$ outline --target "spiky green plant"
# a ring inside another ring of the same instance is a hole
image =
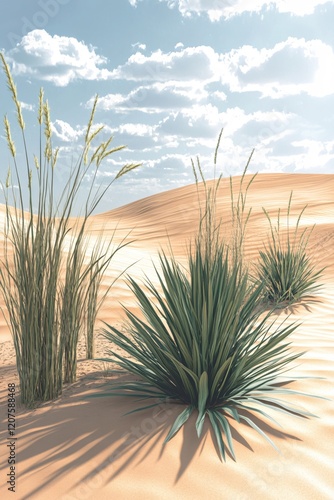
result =
[[[84,297],[84,277],[88,272],[86,267],[82,267],[82,244],[88,219],[115,180],[139,165],[135,164],[126,165],[117,173],[107,186],[96,187],[98,169],[102,161],[112,153],[121,150],[126,146],[110,147],[112,137],[93,148],[93,143],[104,128],[94,129],[93,123],[97,102],[96,96],[88,124],[82,153],[69,175],[61,196],[57,199],[55,192],[55,174],[57,166],[58,150],[52,147],[52,130],[49,106],[41,89],[39,97],[38,120],[40,129],[39,152],[32,164],[25,134],[25,125],[17,92],[9,67],[4,56],[0,54],[9,90],[15,105],[19,132],[21,133],[26,170],[25,176],[21,174],[9,120],[5,117],[4,121],[6,138],[13,165],[9,168],[6,183],[2,188],[5,199],[4,255],[0,268],[0,287],[6,307],[5,314],[14,342],[22,403],[31,407],[38,401],[50,400],[58,396],[62,391],[64,360],[66,369],[65,378],[70,380],[74,377],[76,358],[74,354],[81,319],[76,313],[81,310]],[[72,214],[87,172],[92,173],[92,183],[83,205],[83,217],[73,219]],[[77,241],[72,245],[66,263],[64,251],[66,239],[73,232]],[[62,270],[65,266],[65,282],[62,278]]]
[[[163,400],[184,406],[169,431],[165,441],[169,441],[187,421],[193,412],[197,413],[196,425],[197,435],[201,435],[205,418],[209,418],[221,457],[225,459],[226,448],[235,459],[230,423],[230,419],[246,422],[275,446],[271,439],[256,425],[255,414],[274,420],[267,410],[275,410],[302,416],[311,415],[276,397],[277,394],[295,394],[293,390],[279,384],[289,364],[301,355],[290,352],[288,338],[298,325],[282,323],[276,327],[272,318],[272,311],[262,315],[258,306],[261,298],[262,288],[249,285],[248,273],[241,260],[221,238],[221,234],[213,216],[215,197],[206,198],[206,209],[200,223],[200,230],[188,254],[187,268],[181,267],[173,256],[168,258],[164,252],[160,252],[160,270],[156,269],[158,283],[155,284],[146,277],[145,288],[129,277],[129,285],[141,309],[144,320],[125,308],[128,320],[125,333],[108,324],[102,331],[112,346],[108,352],[110,357],[103,360],[115,362],[122,371],[133,374],[136,380],[112,384],[108,393],[99,395],[126,396],[148,401],[148,405],[132,410],[137,411],[158,405]],[[239,214],[241,215],[244,205],[240,196]]]
[[[322,274],[324,268],[317,270],[315,265],[312,264],[312,259],[307,253],[308,241],[314,227],[310,229],[307,227],[300,231],[299,228],[301,218],[306,208],[306,205],[299,215],[293,233],[290,232],[290,217],[292,197],[292,191],[289,200],[286,219],[287,223],[286,235],[282,235],[281,222],[281,214],[279,209],[277,220],[277,226],[274,226],[268,212],[264,208],[263,210],[269,222],[271,237],[263,249],[259,252],[260,258],[257,264],[253,279],[264,285],[263,290],[265,301],[277,307],[293,304],[304,297],[313,293],[321,287],[318,281]]]

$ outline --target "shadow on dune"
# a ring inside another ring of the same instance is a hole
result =
[[[279,316],[283,314],[287,315],[298,314],[305,312],[312,313],[313,311],[312,305],[321,304],[323,303],[323,300],[319,297],[310,296],[306,296],[297,302],[292,304],[287,303],[283,302],[279,305],[275,306],[268,303],[261,306],[262,312],[268,312],[272,310],[273,315]]]
[[[99,372],[99,378],[83,378],[65,391],[62,397],[50,404],[45,404],[33,411],[27,411],[19,415],[17,425],[20,438],[19,456],[20,470],[20,478],[22,482],[30,475],[42,478],[45,482],[34,480],[35,489],[28,491],[24,484],[25,500],[42,493],[45,487],[66,480],[68,473],[75,474],[78,479],[75,484],[68,484],[68,491],[83,484],[98,484],[102,487],[114,479],[127,469],[135,467],[144,461],[152,453],[156,455],[158,461],[162,458],[167,447],[176,446],[176,438],[163,445],[163,441],[176,417],[184,408],[179,404],[163,404],[157,408],[150,408],[128,416],[123,415],[138,407],[135,398],[117,397],[87,398],[87,395],[106,392],[105,381]],[[208,421],[205,422],[202,437],[198,439],[195,428],[196,414],[194,413],[184,427],[179,431],[182,435],[182,445],[178,454],[179,464],[175,479],[175,485],[190,465],[198,451],[201,456],[210,434],[213,442],[215,441]],[[252,416],[253,421],[279,446],[277,441],[297,438],[276,428],[263,420]],[[238,424],[233,421],[231,427],[233,440],[253,452],[252,447],[242,435],[249,425],[245,423]],[[95,468],[88,473],[79,471],[88,461]],[[233,460],[228,451],[226,461]],[[265,447],[270,445],[264,441]]]

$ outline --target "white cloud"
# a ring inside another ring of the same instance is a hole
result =
[[[33,111],[35,110],[35,106],[24,102],[19,103],[21,104],[22,109],[29,111]]]
[[[177,7],[183,16],[188,17],[194,14],[196,15],[207,14],[211,22],[218,21],[222,18],[228,19],[246,12],[252,13],[253,12],[258,13],[264,8],[276,8],[279,13],[287,13],[298,16],[303,16],[312,14],[318,6],[329,4],[333,4],[334,0],[158,0],[166,2],[170,8]]]
[[[180,81],[175,83],[156,83],[149,85],[137,87],[126,95],[118,94],[108,94],[100,98],[98,102],[98,107],[106,111],[111,110],[121,112],[139,110],[143,112],[150,113],[187,108],[193,106],[194,104],[207,101],[209,94],[203,87],[196,82],[187,82],[183,85]],[[94,99],[92,97],[86,104],[87,107],[91,107]]]
[[[132,55],[125,64],[118,67],[111,73],[114,78],[136,81],[172,82],[179,81],[183,82],[196,80],[205,83],[219,80],[219,57],[212,47],[206,46],[198,46],[196,47],[188,47],[182,50],[175,52],[164,53],[160,49],[153,52],[150,56],[146,56],[139,52]]]
[[[118,130],[121,134],[126,133],[130,135],[139,135],[141,136],[146,135],[151,136],[153,132],[155,127],[153,127],[143,123],[129,123],[120,125]]]
[[[285,13],[285,12],[300,16],[308,15],[313,14],[316,8],[322,5],[329,4],[333,4],[334,2],[333,0],[302,0],[304,1],[296,0],[276,0],[274,3],[279,12]],[[267,4],[271,3],[267,0]]]
[[[147,152],[151,154],[160,149],[163,140],[156,132],[157,125],[152,126],[142,123],[128,123],[119,125],[115,130],[115,136],[117,139],[117,143],[127,144],[127,151],[131,152],[134,151],[140,151],[140,154]]]
[[[307,40],[289,37],[286,41],[278,43],[271,49],[257,49],[251,46],[244,46],[238,49],[233,49],[229,52],[221,56],[222,64],[222,71],[221,75],[222,83],[228,85],[231,91],[238,92],[258,91],[264,96],[274,98],[284,97],[290,95],[296,95],[304,92],[312,96],[320,97],[332,94],[334,90],[334,52],[330,46],[319,40]]]
[[[109,78],[111,74],[109,70],[105,69],[100,69],[99,66],[106,64],[107,60],[105,57],[97,55],[93,46],[87,45],[73,37],[60,36],[56,35],[52,36],[48,34],[45,30],[33,30],[23,37],[20,43],[14,48],[5,53],[6,58],[12,67],[12,71],[14,75],[24,75],[51,82],[58,86],[66,86],[72,81],[80,79],[87,80],[105,80]]]
[[[74,128],[69,123],[59,119],[57,119],[51,123],[52,132],[56,138],[63,142],[68,143],[75,143],[86,135],[87,127],[86,125],[82,126],[78,125]],[[103,126],[103,128],[97,136],[97,141],[102,140],[108,135],[108,137],[114,133],[116,129],[111,127],[104,123],[94,123],[91,128],[91,133]]]
[[[92,125],[92,133],[103,125],[103,130],[98,134],[97,139],[93,141],[96,144],[92,146],[92,151],[104,140],[111,136],[115,136],[115,145],[126,144],[126,149],[129,153],[134,150],[139,150],[142,152],[148,151],[151,153],[161,148],[161,144],[165,143],[164,139],[156,133],[157,125],[152,126],[145,123],[133,123],[129,122],[116,126],[112,127],[105,123],[96,123]],[[79,147],[83,144],[83,140],[86,133],[87,127],[78,125],[74,127],[62,120],[58,119],[51,123],[53,136],[61,143],[60,151],[64,153],[77,153]]]
[[[167,174],[173,174],[172,177],[176,174],[179,176],[187,176],[185,169],[190,166],[190,163],[185,155],[180,154],[176,153],[166,154],[157,159],[152,161],[147,164],[151,168],[157,167],[160,175],[163,171],[163,176]],[[172,183],[172,179],[168,180]],[[152,172],[154,173],[153,169]],[[176,180],[179,181],[179,179]]]
[[[161,133],[164,136],[168,136],[171,138],[183,138],[183,140],[187,141],[196,139],[196,144],[203,139],[205,144],[209,138],[209,144],[211,144],[210,140],[215,137],[221,128],[222,114],[219,114],[218,108],[210,104],[206,105],[195,105],[189,109],[171,113],[165,118],[160,121],[157,131]]]
[[[224,128],[224,137],[233,139],[234,143],[248,148],[256,147],[261,144],[268,144],[284,135],[291,126],[296,125],[294,114],[283,111],[260,111],[249,113],[239,107],[227,108],[224,112],[219,112],[218,108],[210,104],[206,106],[195,106],[188,110],[171,115],[161,122],[160,126],[165,133],[168,130],[177,130],[180,135],[184,134],[185,137],[205,137],[216,140],[217,135],[221,128]],[[212,143],[210,140],[207,147],[211,147]]]
[[[272,144],[277,142],[291,133],[291,129],[297,126],[296,119],[298,118],[293,113],[289,113],[285,111],[259,111],[249,114],[242,111],[239,113],[238,120],[243,124],[236,129],[234,129],[232,133],[234,142],[243,146],[247,145],[258,148],[263,146],[267,147]],[[239,124],[234,119],[234,123]]]
[[[59,139],[64,142],[76,142],[79,138],[83,136],[84,132],[84,128],[78,128],[74,129],[70,124],[62,120],[56,119],[51,125],[53,134]]]
[[[332,167],[334,158],[334,141],[320,141],[308,139],[303,140],[297,140],[292,143],[292,145],[304,149],[303,153],[298,155],[295,162],[295,171],[308,171],[313,170],[316,166],[318,172],[329,173],[334,172]],[[331,168],[328,166],[331,165]]]
[[[227,97],[227,96],[224,92],[220,91],[214,91],[212,94],[212,96],[216,97],[218,100],[222,101],[226,101]]]
[[[141,50],[146,50],[146,44],[138,42],[130,45],[134,48],[137,48]]]

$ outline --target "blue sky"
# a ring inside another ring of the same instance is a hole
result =
[[[3,3],[0,21],[0,48],[11,68],[22,104],[31,155],[38,151],[36,114],[39,90],[42,86],[50,105],[54,145],[60,148],[57,171],[59,187],[64,180],[72,162],[80,152],[94,96],[100,94],[95,124],[106,124],[102,139],[114,135],[113,145],[128,145],[126,149],[110,157],[100,168],[98,182],[107,183],[126,162],[143,162],[142,166],[114,184],[98,211],[104,211],[159,192],[194,183],[190,159],[199,155],[207,179],[213,176],[213,154],[219,132],[224,126],[224,136],[219,155],[219,171],[226,175],[240,174],[252,149],[256,148],[250,172],[334,173],[334,0],[93,0],[17,0]],[[14,128],[15,112],[2,72],[0,76],[0,116],[7,114]],[[1,131],[0,154],[4,182],[10,156]],[[87,190],[91,179],[88,174],[85,184]]]

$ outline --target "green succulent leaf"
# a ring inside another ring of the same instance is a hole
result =
[[[195,408],[192,404],[191,406],[189,406],[184,410],[181,413],[176,419],[173,424],[164,442],[166,443],[171,440],[174,436],[176,434],[189,418]]]

